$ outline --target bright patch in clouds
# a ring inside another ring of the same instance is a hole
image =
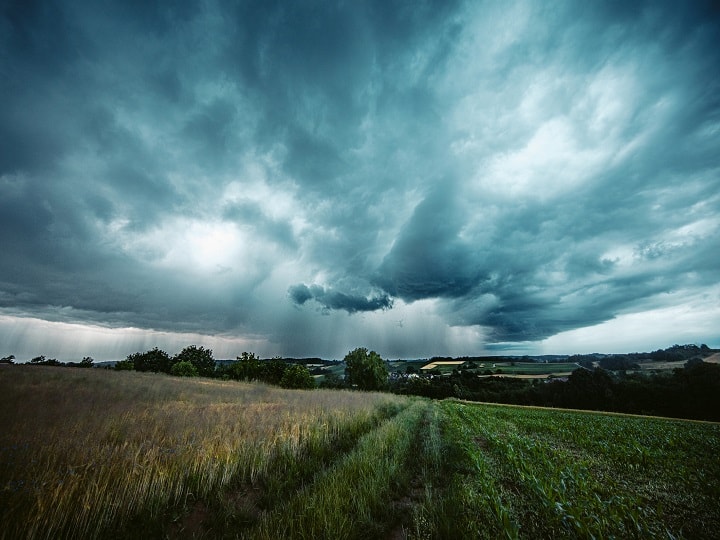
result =
[[[523,149],[495,158],[483,180],[487,190],[514,198],[528,196],[545,201],[572,189],[587,180],[595,171],[602,157],[591,150],[583,150],[577,145],[572,127],[566,119],[554,118],[542,124]]]
[[[591,113],[587,124],[589,132],[597,139],[611,138],[618,142],[624,131],[631,123],[631,116],[637,108],[636,96],[637,90],[635,79],[635,70],[630,66],[625,67],[605,66],[591,82],[587,89],[584,99],[579,100],[578,109],[578,114]]]
[[[247,260],[253,244],[233,223],[204,221],[180,218],[171,220],[148,232],[125,231],[121,249],[127,254],[138,256],[139,262],[148,262],[157,267],[169,271],[192,272],[205,274],[230,270],[242,260]]]
[[[189,257],[192,262],[192,266],[205,271],[215,269],[221,270],[226,269],[231,269],[232,265],[243,259],[247,254],[242,252],[249,243],[247,238],[243,238],[234,225],[225,223],[200,223],[191,223],[185,233],[174,245],[166,260],[175,266],[182,266],[185,257]]]

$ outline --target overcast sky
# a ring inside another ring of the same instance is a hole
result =
[[[2,2],[0,21],[0,356],[114,359],[157,346],[174,353],[190,343],[214,348],[216,358],[233,358],[246,350],[262,355],[341,357],[361,345],[390,358],[421,358],[435,355],[512,354],[642,351],[688,342],[720,347],[720,14],[711,1],[524,2],[520,1],[187,2],[78,0]]]

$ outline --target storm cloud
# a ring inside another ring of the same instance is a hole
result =
[[[303,305],[309,300],[314,300],[326,309],[331,310],[344,310],[350,314],[358,312],[369,311],[375,311],[381,309],[388,309],[392,307],[392,299],[386,294],[367,297],[330,290],[318,285],[313,285],[309,287],[304,284],[298,284],[289,288],[289,294],[292,300],[298,305]]]
[[[597,336],[587,344],[650,349],[690,340],[720,347],[720,47],[720,14],[712,2],[667,3],[421,2],[205,2],[8,2],[0,12],[0,354],[54,354],[32,348],[33,329],[64,324],[85,330],[94,350],[66,352],[78,357],[124,355],[148,344],[139,335],[205,339],[230,356],[249,346],[261,354],[340,356],[357,345],[394,355],[471,354],[501,349],[574,353],[578,336]],[[128,350],[109,347],[106,333]]]

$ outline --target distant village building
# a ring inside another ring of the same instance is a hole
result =
[[[434,361],[436,362],[431,362],[421,367],[420,370],[422,372],[427,372],[436,369],[448,368],[457,369],[467,369],[469,362],[465,361]]]

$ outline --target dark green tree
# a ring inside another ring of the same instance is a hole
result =
[[[194,365],[190,361],[184,360],[186,361],[181,361],[174,364],[173,365],[170,371],[170,374],[175,376],[190,377],[194,377],[198,376],[198,371]]]
[[[13,364],[14,362],[15,357],[12,353],[11,355],[4,357],[1,359],[0,360],[0,364]]]
[[[147,372],[148,371],[169,373],[173,362],[168,353],[155,347],[153,349],[143,353],[138,352],[131,354],[126,357],[126,362],[132,362],[135,371]]]
[[[43,355],[30,359],[30,363],[33,365],[57,366],[63,366],[63,363],[54,358],[48,359]]]
[[[315,388],[316,384],[314,379],[305,365],[297,364],[290,364],[284,371],[280,384],[283,388],[302,389],[308,389]]]
[[[206,377],[213,377],[216,365],[211,348],[206,350],[203,346],[199,347],[192,345],[185,348],[173,358],[173,363],[182,362],[190,362],[196,368],[198,375]]]
[[[259,357],[253,353],[243,352],[240,356],[236,357],[237,361],[232,364],[226,371],[230,378],[236,380],[243,380],[250,381],[259,379],[261,375],[261,366]]]
[[[576,408],[598,410],[612,410],[614,396],[613,391],[615,385],[611,376],[608,372],[599,368],[593,370],[583,369],[576,369],[570,376],[565,388],[565,396],[568,401],[565,406]]]
[[[344,361],[346,365],[345,372],[346,381],[350,387],[355,386],[362,390],[379,390],[387,386],[388,371],[385,363],[381,357],[374,351],[369,351],[365,348],[358,348],[346,354]]]
[[[134,362],[129,359],[125,360],[117,361],[114,366],[114,370],[119,371],[134,371]]]
[[[277,357],[262,363],[260,379],[268,384],[279,385],[283,379],[285,373],[289,366],[282,358]]]

